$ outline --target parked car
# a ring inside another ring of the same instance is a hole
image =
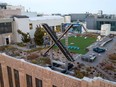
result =
[[[90,56],[89,61],[92,62],[97,58],[95,54],[90,54],[92,55],[88,55]]]
[[[93,48],[93,52],[94,51],[98,53],[102,53],[106,51],[106,50],[102,48],[96,47],[97,48]]]
[[[90,62],[94,62],[94,60],[98,57],[94,54],[89,54],[91,55],[85,55],[80,58],[84,61]]]

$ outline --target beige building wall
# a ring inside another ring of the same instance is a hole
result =
[[[31,75],[32,77],[33,87],[36,87],[35,82],[35,78],[37,78],[41,80],[42,80],[43,86],[41,87],[52,87],[54,85],[57,87],[116,87],[116,82],[112,82],[104,80],[100,78],[90,79],[88,78],[80,79],[67,75],[65,75],[61,73],[54,71],[48,69],[34,64],[29,63],[23,60],[10,57],[4,54],[0,54],[0,63],[2,67],[3,78],[4,82],[4,87],[9,87],[8,77],[7,70],[7,66],[11,67],[12,71],[13,84],[14,86],[15,87],[14,74],[13,68],[14,69],[15,69],[19,71],[20,85],[20,87],[27,87],[26,80],[26,74]]]
[[[21,10],[19,9],[14,10],[12,9],[1,9],[0,12],[0,18],[4,18],[13,16],[14,15],[21,15]]]
[[[1,34],[0,37],[0,46],[3,45],[3,38]]]
[[[13,10],[20,9],[22,11],[20,12],[25,12],[25,7],[20,5],[17,6],[7,5],[7,9]]]
[[[8,33],[6,34],[0,34],[0,46],[6,45],[6,40],[4,39],[9,38],[9,43],[12,43],[13,42],[13,38],[12,33]]]

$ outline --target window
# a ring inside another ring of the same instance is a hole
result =
[[[112,21],[111,24],[111,31],[116,31],[116,21]]]
[[[12,76],[12,71],[10,67],[8,65],[7,67],[8,77],[9,83],[9,87],[13,87],[13,83]]]
[[[3,79],[2,68],[1,63],[0,66],[0,87],[4,87],[4,83]]]
[[[6,22],[8,23],[0,23],[0,34],[9,33],[13,32],[12,31],[12,26],[11,22]]]
[[[58,87],[54,85],[53,85],[52,87]]]
[[[19,74],[18,70],[15,70],[14,68],[14,75],[15,83],[15,87],[20,87]]]
[[[36,82],[36,87],[42,87],[42,80],[35,78]]]
[[[29,25],[30,30],[33,29],[33,26],[31,22]]]
[[[32,82],[32,76],[31,76],[27,74],[26,75],[27,87],[33,87]]]

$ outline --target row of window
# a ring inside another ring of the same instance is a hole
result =
[[[7,22],[9,23],[0,23],[0,34],[9,33],[13,32],[12,31],[12,26],[11,22]]]
[[[112,22],[108,21],[110,22],[106,21],[97,21],[97,29],[100,30],[101,29],[101,25],[104,24],[111,24],[111,31],[116,31],[116,21],[110,21]]]
[[[15,87],[20,87],[19,73],[18,70],[14,69],[14,75],[15,83]],[[13,87],[12,74],[11,68],[7,66],[8,73],[9,85],[11,87]],[[33,87],[32,80],[32,76],[31,76],[27,74],[26,73],[26,77],[27,87]],[[36,78],[35,81],[36,79],[36,87],[42,87],[42,80]]]
[[[11,67],[7,66],[7,70],[9,85],[9,87],[13,87],[13,83],[12,72]],[[19,71],[15,69],[14,70],[14,75],[15,87],[20,87],[20,82],[19,75]],[[32,78],[33,77],[27,74],[26,75],[26,81],[27,87],[33,87]],[[3,75],[2,71],[2,68],[0,63],[0,87],[4,87],[4,82],[3,77],[2,73]],[[35,78],[35,81],[36,87],[43,87],[42,80],[41,80],[37,78]],[[54,85],[53,85],[52,87],[58,87]]]

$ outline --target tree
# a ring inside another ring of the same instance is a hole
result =
[[[43,33],[42,28],[37,26],[34,36],[34,40],[37,45],[43,45],[43,41],[44,31]]]
[[[25,33],[20,30],[17,30],[18,33],[22,35],[22,37],[21,37],[23,42],[25,43],[30,42],[31,39],[29,33]]]

